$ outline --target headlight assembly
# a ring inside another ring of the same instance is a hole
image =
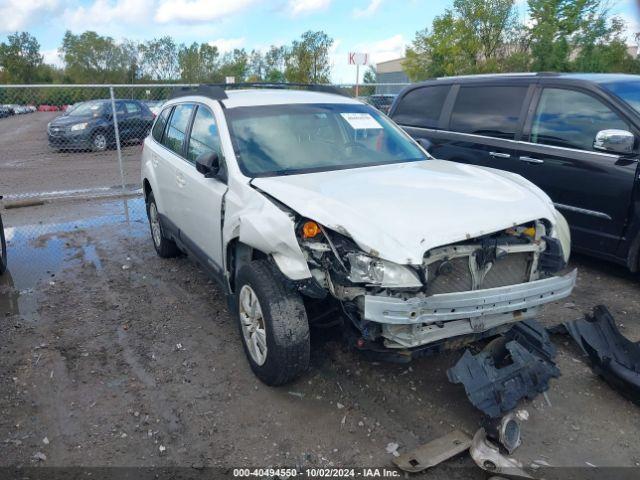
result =
[[[350,267],[349,278],[353,283],[363,283],[382,287],[395,288],[419,288],[423,286],[422,282],[415,271],[408,267],[384,260],[371,257],[362,253],[348,253],[347,258]]]
[[[88,123],[84,122],[86,123],[82,123],[76,124],[71,127],[71,131],[77,131],[86,129],[88,127]]]

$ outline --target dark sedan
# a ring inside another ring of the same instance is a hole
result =
[[[82,103],[65,115],[55,118],[48,126],[48,140],[51,147],[57,149],[76,149],[102,151],[115,144],[116,139],[111,100],[95,100]],[[154,118],[153,114],[145,104],[136,100],[118,100],[115,102],[118,127],[121,142],[130,141],[135,139],[142,140],[148,135]]]

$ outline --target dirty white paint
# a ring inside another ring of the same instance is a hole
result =
[[[336,231],[349,235],[366,252],[374,252],[384,259],[403,264],[421,264],[424,253],[433,248],[491,233],[536,219],[546,219],[555,226],[559,214],[548,197],[544,193],[521,177],[503,172],[440,160],[427,161],[298,175],[255,179],[252,183],[300,214]]]

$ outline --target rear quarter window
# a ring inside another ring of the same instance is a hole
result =
[[[158,117],[155,123],[152,131],[152,135],[155,140],[160,143],[162,142],[162,138],[165,128],[170,112],[173,107],[169,107],[164,109]]]
[[[400,99],[398,104],[392,117],[395,122],[402,125],[430,128],[437,127],[441,112],[445,101],[451,87],[450,85],[433,86],[421,87],[410,91]]]
[[[450,129],[457,132],[474,134],[507,139],[513,139],[519,124],[520,115],[528,87],[524,86],[463,86],[459,90],[453,110],[450,123]]]

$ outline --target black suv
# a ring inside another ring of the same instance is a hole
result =
[[[51,147],[57,149],[75,149],[103,151],[115,143],[115,133],[112,110],[111,100],[92,100],[80,104],[68,113],[58,117],[48,124],[48,140]],[[135,100],[118,100],[115,102],[119,133],[121,141],[129,141],[135,139],[143,139],[148,135],[155,116],[143,102]]]
[[[640,128],[640,76],[604,74],[508,74],[444,78],[410,86],[401,92],[390,111],[390,116],[437,158],[506,170],[522,175],[545,191],[566,217],[571,227],[574,250],[624,264],[632,271],[639,271],[640,229],[640,194],[637,189]]]

